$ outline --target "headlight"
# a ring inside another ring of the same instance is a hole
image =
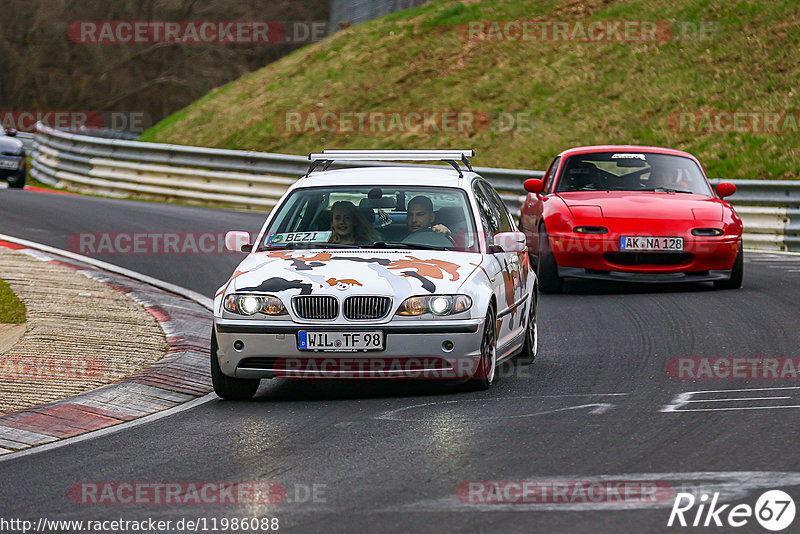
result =
[[[266,295],[255,295],[231,294],[224,298],[223,308],[230,312],[250,316],[260,312],[267,315],[276,316],[285,315],[288,313],[283,303],[278,297]]]
[[[429,296],[422,296],[410,297],[401,304],[396,314],[406,316],[416,316],[428,313],[439,316],[445,316],[463,312],[468,310],[472,305],[472,301],[470,297],[466,295],[433,295]]]
[[[718,236],[723,234],[723,230],[716,228],[695,228],[691,230],[691,234],[697,236]]]
[[[573,229],[574,233],[589,234],[604,234],[608,233],[608,229],[606,227],[598,226],[578,226]]]

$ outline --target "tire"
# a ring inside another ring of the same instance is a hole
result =
[[[216,394],[223,399],[234,400],[250,400],[256,392],[260,383],[260,379],[243,379],[231,377],[223,374],[220,368],[217,353],[217,343],[215,333],[212,333],[211,344],[211,355],[210,353],[212,383]]]
[[[26,174],[24,166],[18,173],[12,174],[7,177],[8,187],[22,189],[25,184]]]
[[[537,310],[537,289],[535,289],[531,296],[531,304],[529,308],[529,314],[523,347],[518,357],[521,363],[526,364],[531,364],[535,361],[538,351],[538,333]]]
[[[717,289],[737,289],[742,287],[743,279],[743,247],[741,241],[740,244],[739,251],[733,265],[729,279],[721,280],[714,280],[714,286]]]
[[[555,259],[549,244],[549,240],[544,227],[541,228],[539,241],[540,247],[536,272],[539,280],[539,286],[542,292],[547,293],[558,293],[562,291],[563,287],[563,279],[558,276],[558,265]]]
[[[496,346],[496,313],[493,307],[490,307],[486,316],[483,333],[481,341],[481,357],[477,368],[473,376],[466,383],[465,389],[469,391],[480,391],[490,389],[495,377],[497,361]]]

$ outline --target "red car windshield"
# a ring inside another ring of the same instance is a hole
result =
[[[640,152],[616,151],[618,152],[600,152],[574,155],[567,158],[563,165],[556,186],[555,192],[588,191],[650,191],[714,195],[700,168],[692,159],[680,156]]]

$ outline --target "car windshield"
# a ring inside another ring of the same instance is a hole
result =
[[[259,251],[283,248],[398,248],[468,251],[473,252],[480,250],[468,198],[463,190],[443,187],[367,186],[304,187],[296,190],[280,204],[259,245]]]
[[[616,151],[618,152],[602,152],[574,155],[567,158],[562,167],[555,192],[588,191],[649,191],[711,195],[711,190],[700,168],[692,159],[680,156],[639,152]]]

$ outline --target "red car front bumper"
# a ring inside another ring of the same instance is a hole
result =
[[[616,271],[632,273],[676,273],[699,272],[714,270],[731,270],[739,250],[740,237],[722,237],[712,240],[700,240],[693,237],[688,238],[684,236],[683,252],[656,252],[652,251],[642,252],[620,251],[619,237],[609,238],[598,236],[550,235],[550,246],[559,267],[571,267],[601,271]]]

